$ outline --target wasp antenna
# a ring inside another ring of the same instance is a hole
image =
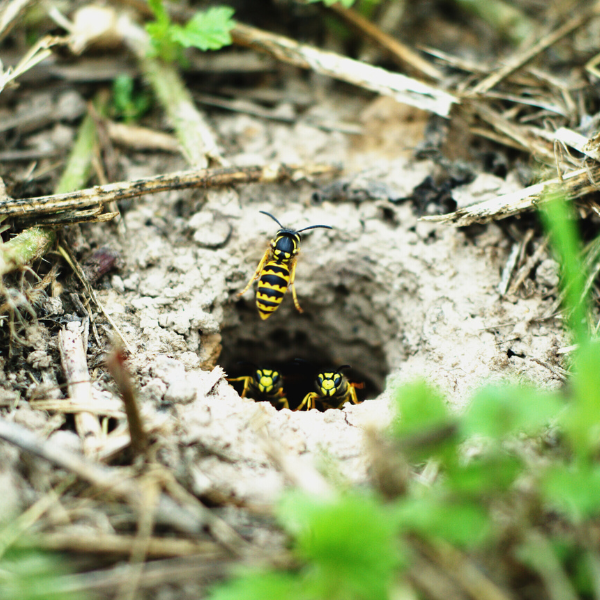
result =
[[[271,214],[265,211],[258,211],[261,213],[270,217],[283,229],[285,229],[285,227]]]
[[[337,370],[338,373],[345,369],[353,368],[350,366],[352,365],[341,365]]]
[[[315,225],[307,227],[306,227],[300,230],[296,231],[296,233],[300,233],[300,232],[316,228],[320,228],[333,229],[333,227],[326,225]]]

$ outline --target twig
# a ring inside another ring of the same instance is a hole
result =
[[[447,117],[453,104],[459,101],[448,93],[411,78],[360,62],[331,52],[327,52],[311,46],[300,44],[294,40],[242,24],[237,22],[231,33],[233,41],[238,44],[248,46],[275,56],[279,60],[335,78],[384,95],[390,96],[401,103],[408,104]]]
[[[36,3],[39,0],[10,0],[0,7],[0,41],[11,31],[17,20],[25,11],[30,6]]]
[[[480,600],[510,600],[512,596],[500,588],[478,569],[469,557],[447,543],[439,541],[433,547],[425,543],[419,546],[431,559],[442,567],[445,573],[455,581],[473,598]]]
[[[69,398],[64,399],[51,399],[47,400],[43,399],[30,400],[29,405],[34,410],[52,411],[62,413],[70,413],[74,414],[83,411],[87,411],[97,415],[106,416],[118,419],[125,419],[126,415],[122,406],[122,402],[116,399],[106,399],[100,402],[95,401],[90,407],[89,403],[80,404]]]
[[[62,194],[23,199],[6,199],[0,206],[0,215],[5,214],[11,216],[39,214],[63,211],[67,209],[78,209],[141,196],[145,194],[181,189],[217,187],[250,183],[273,183],[289,180],[296,181],[303,178],[328,174],[334,174],[340,170],[336,167],[322,164],[292,165],[272,164],[264,166],[233,167],[187,170],[130,181],[118,182]]]
[[[184,581],[195,580],[211,581],[225,575],[229,566],[235,562],[231,560],[223,560],[205,561],[203,556],[195,557],[174,558],[154,561],[143,565],[140,587],[145,589],[154,588],[160,584],[169,583],[179,584]],[[129,565],[119,565],[112,568],[93,571],[82,574],[59,576],[55,577],[44,586],[39,586],[35,589],[28,590],[29,595],[28,600],[45,600],[49,597],[63,598],[75,594],[80,594],[84,592],[111,592],[130,579],[133,567]]]
[[[552,33],[544,37],[535,44],[528,50],[524,52],[518,53],[501,68],[484,79],[472,89],[472,94],[483,94],[492,88],[509,75],[529,62],[539,54],[552,45],[584,24],[589,23],[590,19],[596,16],[600,13],[600,5],[596,3],[590,9],[579,11],[577,15],[568,21]]]
[[[92,389],[87,363],[83,340],[83,328],[90,326],[87,318],[84,323],[70,322],[65,329],[61,330],[58,335],[58,343],[61,361],[67,382],[70,397],[75,401],[82,404],[93,404]],[[101,430],[97,415],[83,411],[75,414],[75,424],[77,432],[83,443],[84,454],[91,456],[95,455],[98,449],[98,444],[101,434]]]
[[[144,429],[137,401],[135,388],[125,365],[125,356],[122,350],[117,347],[113,351],[107,360],[107,367],[115,382],[124,402],[131,441],[131,447],[135,455],[146,455],[148,448],[148,439]]]
[[[98,532],[91,536],[79,533],[61,533],[37,534],[31,537],[25,537],[16,541],[16,546],[22,548],[35,548],[54,551],[93,554],[125,555],[130,554],[136,541],[136,536],[106,534]],[[147,551],[147,557],[160,558],[200,555],[206,560],[213,560],[227,557],[228,553],[224,552],[222,547],[211,541],[197,541],[165,537],[153,537],[148,540]]]
[[[527,260],[523,266],[522,266],[509,289],[509,294],[515,294],[519,288],[527,278],[532,270],[537,264],[546,250],[548,243],[548,238],[546,237],[531,256]]]
[[[515,124],[483,102],[473,101],[469,103],[479,117],[490,125],[496,130],[511,138],[531,153],[536,158],[553,165],[555,160],[553,145],[547,143],[534,138],[530,129],[525,126]]]
[[[154,519],[159,492],[159,488],[156,481],[146,481],[144,487],[144,501],[139,513],[138,522],[138,532],[134,543],[132,547],[129,563],[131,567],[131,576],[120,585],[116,596],[116,600],[135,600],[136,592],[139,586],[143,571],[144,564],[154,525]]]
[[[597,135],[590,139],[568,128],[561,127],[554,132],[554,138],[558,141],[562,142],[571,147],[595,160],[600,162],[600,152],[598,135]]]
[[[180,151],[179,145],[175,137],[171,135],[145,127],[106,120],[105,124],[110,138],[113,143],[135,150],[155,150],[176,153]]]
[[[498,292],[501,296],[505,295],[507,290],[520,253],[520,244],[514,243],[502,272],[501,279],[498,285]]]
[[[410,48],[379,28],[373,23],[366,19],[356,11],[352,9],[345,8],[341,3],[330,5],[329,10],[333,12],[349,24],[360,31],[364,35],[388,52],[401,66],[417,72],[427,77],[438,81],[443,80],[444,76],[437,68]]]
[[[588,169],[580,169],[563,176],[562,181],[557,178],[527,187],[527,188],[488,200],[445,215],[427,216],[420,219],[424,221],[440,222],[457,226],[464,226],[476,223],[485,223],[495,220],[500,220],[519,213],[536,207],[546,201],[546,193],[562,185],[565,193],[571,199],[578,198],[597,190],[597,185],[593,182],[600,177],[600,164],[595,164]]]
[[[279,114],[278,110],[272,110],[264,108],[252,102],[244,100],[229,100],[219,97],[206,94],[195,94],[195,100],[201,103],[237,112],[248,114],[259,117],[283,122],[294,123],[298,121],[298,117],[295,115],[291,116]],[[328,131],[338,131],[353,135],[360,135],[364,133],[364,128],[357,123],[337,121],[328,121],[308,116],[304,116],[302,120],[303,123]]]
[[[553,366],[544,361],[540,359],[534,358],[530,358],[529,360],[547,369],[552,373],[560,380],[564,382],[566,381],[569,374],[569,372],[562,368],[557,366]]]
[[[67,39],[53,36],[46,36],[40,40],[31,48],[14,68],[9,67],[4,73],[0,68],[0,92],[9,84],[13,82],[20,76],[44,60],[51,55],[51,47],[55,45],[63,45],[67,44]]]
[[[28,529],[59,499],[62,494],[74,481],[74,477],[70,476],[60,482],[55,489],[44,495],[25,511],[16,519],[5,527],[0,533],[0,558],[4,555],[5,551],[17,541],[21,538],[24,533]]]
[[[24,450],[51,462],[57,466],[68,470],[82,479],[108,493],[124,499],[134,507],[139,507],[142,502],[142,491],[136,481],[126,478],[125,474],[115,469],[103,467],[84,458],[49,440],[43,440],[22,426],[0,419],[0,438]],[[202,530],[210,514],[199,504],[190,504],[182,505],[174,502],[169,496],[162,494],[160,498],[157,513],[157,521],[171,526],[180,531],[188,533],[197,533]]]

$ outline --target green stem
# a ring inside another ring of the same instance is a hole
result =
[[[208,166],[207,156],[219,159],[220,153],[213,136],[205,121],[197,109],[184,83],[174,67],[156,58],[145,56],[139,56],[140,65],[146,79],[152,87],[157,98],[166,112],[170,122],[174,129],[183,154],[189,164],[194,167],[204,168]]]
[[[52,229],[37,227],[33,227],[23,232],[0,246],[0,277],[14,270],[21,269],[36,259],[41,257],[51,249],[56,239],[56,234]]]

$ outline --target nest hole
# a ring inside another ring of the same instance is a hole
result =
[[[365,385],[356,392],[360,401],[376,398],[383,390],[388,370],[388,364],[383,350],[372,333],[361,337],[360,333],[349,339],[347,329],[342,336],[338,327],[339,319],[331,319],[332,315],[326,313],[332,308],[315,305],[305,299],[301,302],[305,313],[300,314],[290,305],[284,305],[266,321],[260,321],[254,305],[243,300],[238,302],[229,320],[232,324],[223,328],[223,347],[220,363],[230,378],[251,375],[253,366],[277,369],[283,374],[285,392],[292,409],[298,406],[307,393],[315,391],[315,378],[319,371],[339,368],[343,365],[351,365],[344,372],[349,381]],[[340,301],[334,301],[335,309],[339,314]],[[234,385],[239,393],[243,387]],[[356,327],[361,331],[366,331],[364,327]]]

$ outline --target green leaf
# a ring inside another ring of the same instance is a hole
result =
[[[425,430],[444,425],[448,422],[448,412],[445,400],[438,390],[423,380],[418,380],[400,387],[394,392],[395,397],[397,417],[394,424],[394,433],[401,437],[421,432]]]
[[[506,436],[517,432],[534,433],[538,431],[552,420],[557,417],[563,406],[557,394],[523,386],[511,385],[485,387],[479,390],[475,395],[468,410],[461,423],[461,430],[465,437],[480,435],[496,439],[500,439]]]
[[[586,324],[587,302],[584,296],[585,284],[587,276],[585,267],[581,259],[581,244],[576,222],[576,215],[572,203],[566,199],[563,192],[553,194],[552,198],[545,204],[540,212],[543,221],[550,235],[553,247],[561,265],[562,279],[562,287],[565,292],[565,301],[567,312],[569,316],[568,322],[576,342],[583,343],[588,337]]]
[[[405,452],[410,460],[417,462],[434,457],[445,463],[453,458],[456,450],[456,442],[453,437],[448,435],[448,430],[452,425],[445,399],[438,389],[423,380],[416,381],[400,386],[393,393],[396,404],[396,416],[392,428],[395,435],[406,443]]]
[[[149,108],[151,101],[150,95],[144,92],[138,93],[134,93],[134,81],[129,75],[121,74],[113,81],[113,115],[122,118],[127,122],[137,121]]]
[[[573,448],[580,456],[589,455],[595,452],[600,444],[600,388],[599,384],[600,364],[600,340],[596,340],[589,342],[584,342],[578,350],[575,361],[574,374],[571,381],[573,401],[569,406],[562,420],[564,424],[565,431]]]
[[[453,465],[449,468],[447,485],[453,491],[458,493],[462,496],[479,496],[483,494],[501,493],[507,490],[522,471],[524,465],[517,459],[508,455],[497,455],[475,460],[466,465]]]
[[[224,584],[220,584],[211,589],[208,596],[208,600],[299,600],[311,600],[299,583],[301,583],[297,575],[284,572],[276,572],[272,571],[260,572],[249,571],[245,573],[240,573],[236,578],[229,581]]]
[[[40,600],[40,590],[44,590],[44,600],[80,600],[84,598],[83,592],[64,592],[64,581],[61,576],[67,576],[67,570],[57,554],[53,555],[36,551],[15,550],[11,549],[0,561],[0,599],[5,600]]]
[[[164,7],[162,0],[148,0],[149,7],[153,13],[156,21],[162,24],[170,24],[170,19],[167,12]]]
[[[577,464],[568,466],[564,465],[551,467],[544,475],[541,484],[541,489],[544,499],[566,515],[574,522],[579,522],[588,517],[600,514],[600,468],[583,461]]]
[[[418,533],[431,540],[443,539],[451,543],[464,548],[470,548],[479,546],[489,538],[492,529],[490,519],[487,514],[485,508],[476,503],[464,500],[452,501],[440,495],[435,496],[432,494],[426,497],[411,497],[401,500],[396,506],[394,514],[397,526],[403,531],[408,532]],[[439,494],[440,490],[434,490]]]
[[[171,30],[171,38],[175,41],[186,47],[196,47],[203,51],[210,50],[217,50],[232,43],[230,32],[234,25],[232,18],[234,11],[231,7],[221,6],[223,7],[213,7],[204,12],[198,12],[194,16],[184,27],[174,25]]]
[[[366,495],[346,495],[330,500],[320,500],[296,491],[285,496],[280,508],[280,521],[296,538],[294,548],[299,558],[308,561],[305,577],[306,584],[319,598],[336,599],[387,600],[395,572],[401,561],[394,529],[389,510],[373,498]]]

